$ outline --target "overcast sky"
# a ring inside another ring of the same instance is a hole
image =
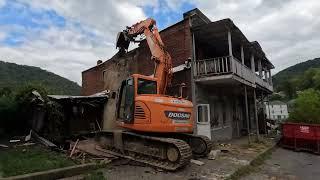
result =
[[[117,32],[125,27],[148,17],[152,17],[157,20],[158,26],[162,29],[182,19],[182,13],[197,7],[213,21],[225,18],[231,18],[251,42],[257,39],[267,56],[276,67],[275,72],[300,62],[320,56],[320,0],[243,0],[239,1],[225,0],[162,0],[64,0],[0,0],[0,59],[5,61],[28,65],[37,66],[77,82],[81,86],[81,72],[95,65],[98,59],[106,60],[116,52],[114,44]]]

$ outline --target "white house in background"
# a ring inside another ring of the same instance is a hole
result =
[[[287,104],[281,101],[277,101],[272,101],[268,103],[270,104],[265,104],[265,106],[267,118],[268,119],[281,121],[287,119],[289,117]]]

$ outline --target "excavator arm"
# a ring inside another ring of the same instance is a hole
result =
[[[156,78],[159,86],[159,94],[165,94],[167,86],[170,85],[172,76],[172,60],[170,54],[166,50],[163,43],[157,28],[156,25],[156,21],[151,18],[145,20],[135,24],[130,27],[128,27],[124,30],[118,34],[116,46],[122,51],[127,51],[129,46],[130,42],[137,42],[136,38],[140,35],[144,34],[146,38],[152,56],[151,58],[155,63],[154,77]]]

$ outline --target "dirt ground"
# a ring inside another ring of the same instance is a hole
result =
[[[215,149],[221,151],[214,160],[210,160],[207,158],[197,159],[199,160],[205,163],[205,164],[201,166],[191,163],[185,167],[175,172],[169,172],[135,163],[124,160],[118,160],[112,163],[107,167],[103,169],[104,175],[107,179],[127,180],[150,180],[148,179],[157,180],[169,179],[178,180],[187,180],[224,179],[231,175],[235,170],[244,165],[248,165],[251,160],[258,154],[263,151],[271,145],[270,143],[262,144],[253,144],[249,146],[247,144],[246,138],[238,140],[225,144],[216,145]]]
[[[266,160],[264,164],[260,166],[258,172],[253,173],[241,179],[245,180],[301,180],[313,180],[320,179],[320,156],[305,152],[297,152],[290,150],[281,148],[277,148],[272,154],[270,159]]]

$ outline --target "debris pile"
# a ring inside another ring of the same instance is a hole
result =
[[[101,164],[107,164],[118,158],[118,157],[113,155],[106,152],[98,145],[96,143],[94,140],[95,139],[91,139],[81,140],[77,139],[74,143],[74,141],[70,143],[70,147],[68,153],[69,153],[69,157],[75,159],[79,160],[83,163],[85,163],[87,161],[94,161],[99,160]]]

